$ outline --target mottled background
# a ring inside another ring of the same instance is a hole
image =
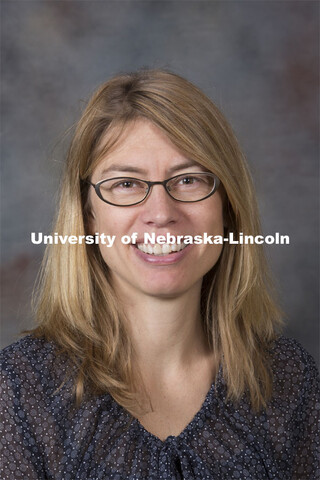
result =
[[[20,330],[31,325],[30,299],[33,285],[43,252],[43,247],[31,244],[30,231],[50,233],[64,155],[68,141],[65,131],[74,123],[90,94],[97,85],[115,73],[144,67],[165,67],[183,75],[201,87],[222,108],[236,132],[251,165],[256,184],[265,233],[280,232],[291,236],[290,246],[271,246],[267,248],[287,322],[286,333],[297,338],[318,359],[318,298],[318,143],[318,41],[319,3],[315,1],[38,1],[2,1],[2,202],[1,254],[2,258],[2,347],[15,340]]]

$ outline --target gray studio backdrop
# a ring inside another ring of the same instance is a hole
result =
[[[2,202],[1,252],[2,256],[2,347],[15,340],[21,330],[32,325],[30,303],[33,285],[43,252],[42,246],[31,244],[30,232],[50,233],[59,185],[59,179],[69,136],[63,134],[76,120],[90,94],[97,85],[116,73],[144,67],[166,67],[184,76],[198,85],[219,105],[231,122],[251,166],[256,185],[265,234],[279,232],[290,236],[290,245],[266,247],[277,284],[282,307],[286,313],[286,334],[295,337],[318,359],[318,198],[317,158],[318,134],[318,8],[318,1],[85,1],[11,1],[2,1]]]

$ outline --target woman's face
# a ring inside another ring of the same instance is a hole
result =
[[[142,204],[126,207],[118,207],[105,203],[95,194],[94,187],[90,188],[90,198],[92,217],[91,229],[93,233],[115,235],[116,239],[112,247],[100,244],[100,250],[103,258],[110,270],[113,283],[117,291],[127,296],[141,294],[165,298],[175,297],[195,288],[200,289],[203,276],[216,264],[222,249],[222,245],[190,245],[177,252],[161,255],[148,254],[141,251],[137,246],[132,244],[126,245],[121,242],[121,236],[137,233],[137,243],[143,243],[144,233],[160,235],[201,235],[205,232],[209,235],[223,235],[223,202],[219,190],[212,196],[202,201],[194,203],[184,203],[176,201],[169,196],[162,185],[155,185],[146,200]],[[157,127],[147,120],[138,120],[128,126],[124,138],[108,156],[99,163],[92,175],[92,183],[96,183],[103,179],[126,176],[152,181],[162,181],[177,174],[206,171],[200,165],[185,157]]]

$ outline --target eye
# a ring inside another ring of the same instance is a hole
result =
[[[120,180],[112,182],[109,186],[110,189],[115,190],[113,189],[124,190],[130,190],[142,187],[142,183],[137,180],[131,179],[120,179]]]
[[[186,176],[182,178],[181,178],[180,182],[185,185],[192,184],[193,184],[198,181],[199,181],[199,179],[195,177],[191,176]]]
[[[185,175],[183,176],[178,178],[175,184],[177,188],[178,187],[198,187],[201,185],[205,184],[206,179],[201,176],[195,175]]]
[[[133,187],[135,182],[127,180],[126,181],[120,182],[117,183],[112,186],[112,188],[116,188],[118,187],[126,189],[129,189]]]
[[[136,191],[145,190],[146,186],[144,182],[137,179],[131,178],[121,178],[117,179],[111,179],[106,181],[102,184],[102,188],[109,191],[116,192],[123,192]]]

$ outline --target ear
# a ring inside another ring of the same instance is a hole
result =
[[[227,206],[228,202],[227,199],[223,209],[223,223],[224,229],[228,229],[229,225],[229,213],[228,204]]]
[[[90,205],[87,205],[85,211],[84,223],[86,232],[88,232],[88,234],[93,235],[96,231],[96,218],[94,213]]]
[[[224,186],[220,183],[219,190],[221,196],[223,207],[223,226],[226,231],[229,228],[230,224],[230,204]]]
[[[85,195],[86,200],[84,203],[83,211],[84,221],[84,225],[86,233],[93,236],[96,230],[96,218],[92,204],[91,199],[90,191],[88,188],[87,182],[85,185],[86,191],[82,194]]]

